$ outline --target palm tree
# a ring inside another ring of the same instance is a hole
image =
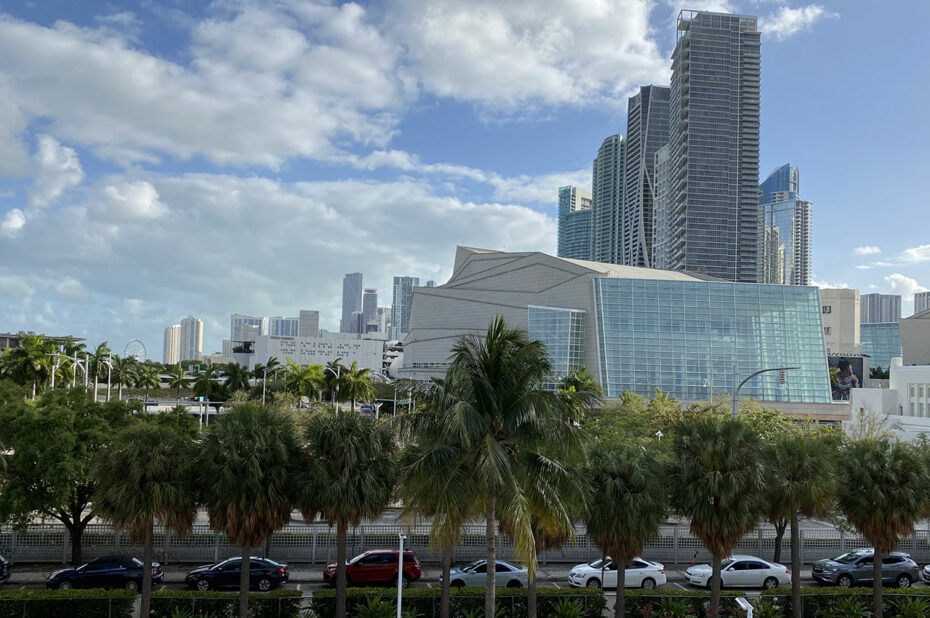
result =
[[[194,394],[205,399],[210,399],[217,389],[216,374],[215,369],[212,365],[208,365],[193,379],[193,386]]]
[[[143,544],[141,616],[149,616],[152,585],[153,529],[156,522],[170,529],[179,535],[184,535],[190,530],[197,512],[195,497],[194,466],[197,451],[193,439],[162,424],[138,423],[122,429],[115,435],[112,443],[98,454],[94,467],[97,488],[94,498],[94,510],[117,528],[128,533],[134,540]]]
[[[721,560],[727,556],[745,534],[756,526],[763,508],[762,497],[764,493],[764,468],[760,450],[760,438],[745,423],[715,414],[704,414],[687,418],[676,426],[673,448],[674,460],[670,468],[669,483],[672,508],[691,520],[690,529],[712,553],[711,605],[710,616],[718,616],[720,604],[720,581]]]
[[[799,514],[810,516],[821,516],[826,514],[834,503],[836,496],[836,478],[834,462],[838,459],[838,454],[833,446],[833,440],[823,433],[811,434],[797,431],[784,434],[769,442],[765,450],[768,471],[765,485],[767,490],[766,509],[768,518],[786,520],[790,523],[792,588],[792,609],[794,618],[799,618],[802,614],[800,590],[800,561]]]
[[[101,342],[90,354],[90,372],[93,377],[94,383],[94,401],[96,401],[99,378],[101,368],[107,369],[105,362],[108,362],[112,354],[107,342]]]
[[[246,368],[236,363],[232,363],[226,366],[225,373],[226,378],[225,385],[231,392],[239,390],[248,390],[250,385],[249,380],[249,373]]]
[[[305,395],[313,399],[318,399],[321,394],[324,387],[325,379],[323,373],[323,366],[316,364],[308,365],[303,367],[286,356],[285,385],[286,390],[293,389],[296,394],[301,395]]]
[[[469,335],[459,337],[452,348],[452,361],[443,383],[448,398],[444,406],[442,433],[448,443],[461,445],[463,458],[477,476],[477,484],[483,498],[487,548],[486,615],[494,615],[495,600],[496,534],[495,520],[498,516],[514,536],[515,551],[531,570],[535,568],[535,546],[532,531],[532,508],[527,497],[536,479],[560,475],[570,461],[581,452],[580,430],[569,421],[576,407],[597,396],[590,393],[559,394],[544,390],[543,384],[552,371],[544,345],[537,341],[530,342],[522,331],[509,329],[502,318],[497,317],[490,324],[485,336]]]
[[[124,385],[130,387],[134,385],[137,375],[137,362],[134,357],[126,357],[114,356],[112,359],[112,380],[118,384],[118,399],[122,401],[122,391]]]
[[[370,374],[370,369],[366,368],[359,368],[357,362],[354,360],[349,368],[344,369],[343,381],[344,396],[351,400],[351,411],[355,413],[355,405],[357,399],[367,400],[374,396],[374,389]]]
[[[182,366],[179,364],[174,367],[169,374],[169,387],[177,390],[177,400],[179,405],[180,399],[180,393],[182,388],[187,388],[191,385],[191,380]]]
[[[302,431],[303,456],[294,477],[297,496],[297,505],[306,521],[313,521],[318,513],[330,524],[337,526],[337,618],[346,618],[346,550],[348,525],[359,525],[362,518],[378,517],[388,505],[392,497],[397,476],[394,439],[390,427],[371,418],[352,414],[341,414],[328,410],[309,417]]]
[[[330,395],[330,399],[334,404],[338,401],[341,401],[340,396],[340,391],[345,378],[346,367],[341,364],[341,357],[328,362],[324,368],[325,386]]]
[[[930,502],[928,470],[926,465],[914,463],[923,461],[923,454],[912,445],[886,438],[882,439],[862,439],[849,443],[843,452],[839,489],[839,505],[846,518],[874,547],[873,566],[873,617],[882,618],[882,599],[881,558],[898,547],[900,536],[912,533],[915,522],[927,516]]]
[[[251,548],[259,548],[272,533],[290,521],[293,500],[291,476],[298,454],[295,431],[290,417],[283,411],[270,406],[247,402],[235,406],[211,424],[202,446],[198,464],[204,503],[208,510],[211,527],[224,532],[230,540],[242,550],[240,576],[239,617],[248,617],[249,565]]]
[[[35,335],[19,334],[19,347],[4,350],[3,357],[3,374],[20,384],[27,385],[31,383],[32,389],[32,400],[36,398],[38,385],[48,380],[52,367],[51,356],[56,350],[54,344],[42,335]]]
[[[135,384],[145,389],[145,399],[148,400],[150,388],[159,388],[161,383],[159,366],[146,364],[140,367]]]
[[[588,466],[588,474],[591,486],[589,502],[585,517],[588,531],[602,552],[610,556],[617,569],[617,595],[614,615],[618,618],[625,616],[625,578],[626,566],[641,553],[645,542],[657,534],[659,525],[667,515],[667,497],[663,465],[653,453],[634,443],[623,443],[600,447],[593,453]]]

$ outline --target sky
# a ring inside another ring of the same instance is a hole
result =
[[[930,285],[930,244],[922,179],[930,168],[926,25],[930,20],[930,1],[698,0],[682,3],[665,0],[390,0],[362,3],[310,0],[109,0],[0,2],[0,332],[23,330],[85,337],[92,346],[106,339],[118,354],[133,337],[145,342],[148,358],[161,360],[164,328],[191,314],[204,319],[204,353],[219,351],[232,313],[296,316],[299,309],[318,309],[323,329],[338,330],[343,273],[361,271],[387,307],[395,274],[447,281],[457,244],[512,251],[555,252],[557,188],[568,183],[590,188],[592,159],[605,136],[626,131],[626,100],[641,84],[669,84],[676,15],[683,8],[732,11],[759,16],[762,35],[761,175],[788,161],[800,168],[801,197],[813,203],[813,274],[817,285],[904,294],[904,315],[911,313],[911,294]]]

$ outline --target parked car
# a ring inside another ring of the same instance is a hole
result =
[[[486,586],[487,568],[487,560],[477,560],[459,569],[454,567],[450,571],[450,587],[482,587]],[[528,572],[526,568],[515,565],[502,561],[495,561],[495,579],[497,587],[519,588],[528,584]],[[440,575],[440,584],[442,580]]]
[[[920,574],[920,577],[923,582],[930,584],[930,563],[923,568]]]
[[[2,556],[0,556],[0,583],[3,583],[9,580],[11,575],[12,570],[12,566],[10,562]]]
[[[192,570],[185,575],[185,586],[189,589],[195,589],[203,591],[222,588],[238,588],[240,583],[241,565],[241,558],[231,558],[219,563],[199,567]],[[266,591],[285,583],[289,580],[289,573],[286,565],[267,558],[255,557],[250,557],[249,566],[249,588],[261,591]]]
[[[347,583],[353,586],[396,584],[398,577],[398,550],[369,550],[347,561],[346,569]],[[414,551],[405,551],[403,564],[402,585],[405,589],[413,581],[419,580],[422,574],[420,563]],[[323,579],[327,584],[336,585],[336,562],[331,562],[324,568]]]
[[[758,588],[771,589],[781,586],[790,584],[791,578],[789,570],[785,565],[769,562],[753,556],[745,555],[736,555],[721,561],[721,580],[723,588]],[[685,579],[694,586],[709,587],[712,574],[712,566],[708,564],[703,564],[690,567],[685,572]]]
[[[819,560],[812,565],[812,577],[821,584],[849,587],[856,585],[869,585],[873,584],[874,568],[874,549],[868,548],[846,553],[831,559]],[[900,588],[908,588],[921,577],[920,569],[907,553],[893,552],[882,558],[881,570],[883,583],[892,584]]]
[[[131,590],[137,590],[141,587],[143,562],[136,558],[120,555],[112,555],[101,557],[76,568],[69,568],[56,571],[49,575],[45,583],[48,588],[65,590],[73,588],[125,588]],[[152,581],[154,585],[162,582],[163,574],[161,566],[156,562],[152,562]]]
[[[577,565],[570,570],[568,578],[571,585],[576,587],[617,588],[617,566],[608,556],[603,562],[603,582],[601,581],[602,573],[602,560],[598,559],[590,563]],[[653,589],[667,582],[664,565],[637,557],[627,566],[625,573],[625,586],[631,588],[638,588]]]

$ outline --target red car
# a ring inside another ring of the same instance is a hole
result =
[[[359,555],[348,561],[346,567],[347,583],[351,586],[378,585],[387,585],[396,584],[398,577],[398,550],[371,550]],[[405,551],[403,568],[402,583],[403,588],[408,587],[410,582],[418,580],[422,575],[420,563],[413,551]],[[324,568],[323,579],[327,584],[336,585],[336,562],[331,562]]]

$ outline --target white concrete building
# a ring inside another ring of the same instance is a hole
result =
[[[859,354],[861,345],[860,334],[861,317],[860,310],[860,296],[858,291],[854,289],[819,289],[820,296],[824,339],[828,354]]]
[[[181,324],[174,324],[165,328],[164,333],[163,358],[164,363],[170,365],[174,365],[178,363],[180,359]]]
[[[298,336],[303,337],[319,337],[319,311],[315,310],[300,310],[298,319],[299,323],[298,330]]]
[[[930,309],[903,319],[899,322],[903,359],[903,364],[907,366],[916,365],[930,365]]]
[[[180,326],[180,360],[201,360],[202,356],[203,328],[203,321],[193,316],[189,316],[181,321]]]
[[[348,366],[355,362],[362,368],[367,368],[374,372],[380,371],[382,367],[384,342],[380,340],[330,336],[322,337],[284,337],[264,335],[255,339],[254,352],[249,359],[249,369],[253,369],[256,363],[266,364],[269,357],[276,357],[283,365],[288,358],[302,366],[313,364],[325,364],[338,358],[342,364]]]
[[[851,420],[845,425],[849,431],[855,423],[860,414],[870,414],[885,418],[903,439],[913,439],[922,433],[930,434],[930,365],[912,366],[903,366],[900,357],[891,360],[889,388],[885,389],[871,388],[852,390],[850,398],[851,404]]]

